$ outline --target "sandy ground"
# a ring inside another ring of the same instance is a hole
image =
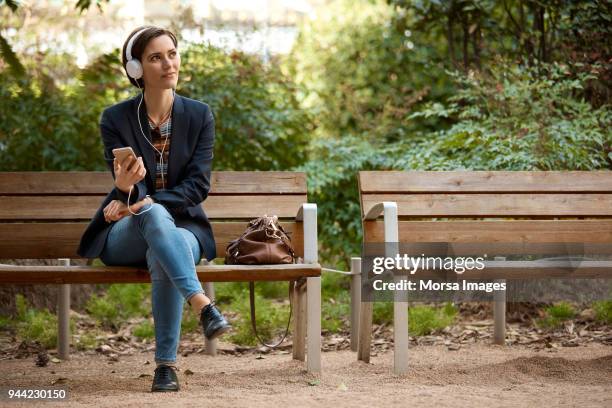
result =
[[[290,354],[246,355],[220,355],[213,357],[201,354],[192,354],[179,360],[179,380],[182,390],[177,393],[153,394],[149,392],[154,366],[146,361],[152,361],[152,352],[138,353],[111,363],[102,355],[74,355],[71,360],[42,367],[35,366],[33,358],[0,361],[0,379],[3,391],[8,387],[49,387],[61,377],[64,383],[54,385],[69,390],[69,400],[58,403],[28,401],[24,403],[8,402],[6,398],[0,400],[2,406],[58,405],[70,407],[89,406],[109,407],[124,406],[156,406],[163,402],[175,406],[220,407],[369,407],[407,406],[466,407],[513,406],[530,407],[569,406],[592,407],[612,407],[612,347],[599,344],[537,351],[519,346],[504,347],[484,344],[465,345],[458,351],[451,351],[442,346],[414,346],[409,351],[411,370],[406,376],[398,377],[392,374],[392,352],[379,353],[369,364],[356,361],[356,353],[349,351],[337,351],[322,353],[323,373],[317,376],[306,373],[304,363],[292,360]]]

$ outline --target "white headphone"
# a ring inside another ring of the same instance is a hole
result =
[[[137,37],[151,27],[147,27],[139,31],[132,36],[129,41],[126,48],[126,57],[127,61],[126,66],[126,70],[129,76],[134,79],[139,89],[141,89],[142,94],[141,98],[138,105],[136,113],[140,130],[143,137],[147,142],[160,156],[159,164],[162,169],[161,175],[162,177],[162,185],[165,189],[165,183],[163,171],[164,164],[163,155],[168,139],[168,135],[166,135],[163,146],[161,151],[156,148],[149,140],[144,133],[140,119],[140,107],[144,98],[144,92],[140,87],[138,79],[142,78],[143,72],[142,64],[138,59],[134,59],[131,53],[132,46]],[[128,210],[133,215],[138,215],[148,211],[153,207],[150,207],[144,211],[139,212],[138,214],[133,212],[128,204]],[[175,95],[175,91],[173,88],[173,95],[172,106],[173,106]],[[129,202],[132,189],[129,190],[128,197],[128,203]]]
[[[137,81],[138,79],[142,78],[143,73],[143,69],[141,63],[138,59],[134,59],[131,53],[132,47],[134,42],[140,35],[151,27],[147,27],[139,31],[132,36],[129,41],[126,48],[126,57],[127,61],[126,66],[126,70],[129,76]]]

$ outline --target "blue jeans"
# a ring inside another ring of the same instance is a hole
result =
[[[151,206],[147,206],[140,211],[151,207],[151,210],[122,218],[111,227],[100,258],[106,266],[130,266],[147,267],[151,275],[152,287],[152,309],[154,320],[156,344],[155,359],[156,363],[175,363],[179,342],[184,301],[190,299],[193,295],[204,292],[196,274],[195,265],[200,262],[201,250],[197,238],[187,229],[176,227],[172,216],[163,205],[155,203]]]

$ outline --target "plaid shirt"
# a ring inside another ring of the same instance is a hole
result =
[[[152,143],[157,150],[155,153],[156,161],[156,175],[155,182],[157,191],[164,189],[167,177],[167,172],[171,139],[172,117],[171,115],[162,123],[157,127],[149,118],[149,124],[151,131]],[[163,167],[160,163],[160,155],[158,151],[161,152],[163,147]],[[164,147],[164,141],[166,140],[166,136],[168,137],[165,148]],[[164,182],[162,184],[162,173]]]

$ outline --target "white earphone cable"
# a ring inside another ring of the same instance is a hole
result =
[[[137,110],[137,117],[140,130],[143,137],[147,142],[160,156],[159,164],[161,172],[162,182],[162,188],[165,188],[164,169],[164,163],[163,154],[168,140],[169,134],[166,135],[163,146],[160,152],[148,139],[144,133],[140,119],[140,107],[144,98],[144,90],[140,88],[138,81],[137,79],[136,82],[139,89],[141,89],[141,98],[138,105]],[[133,186],[129,189],[128,198],[128,203],[127,207],[129,212],[133,215],[139,215],[151,210],[152,206],[145,210],[138,213],[134,213],[131,209],[129,204]],[[175,91],[173,88],[173,97],[171,107],[172,108],[174,102],[175,96]],[[149,195],[145,196],[149,198]]]

